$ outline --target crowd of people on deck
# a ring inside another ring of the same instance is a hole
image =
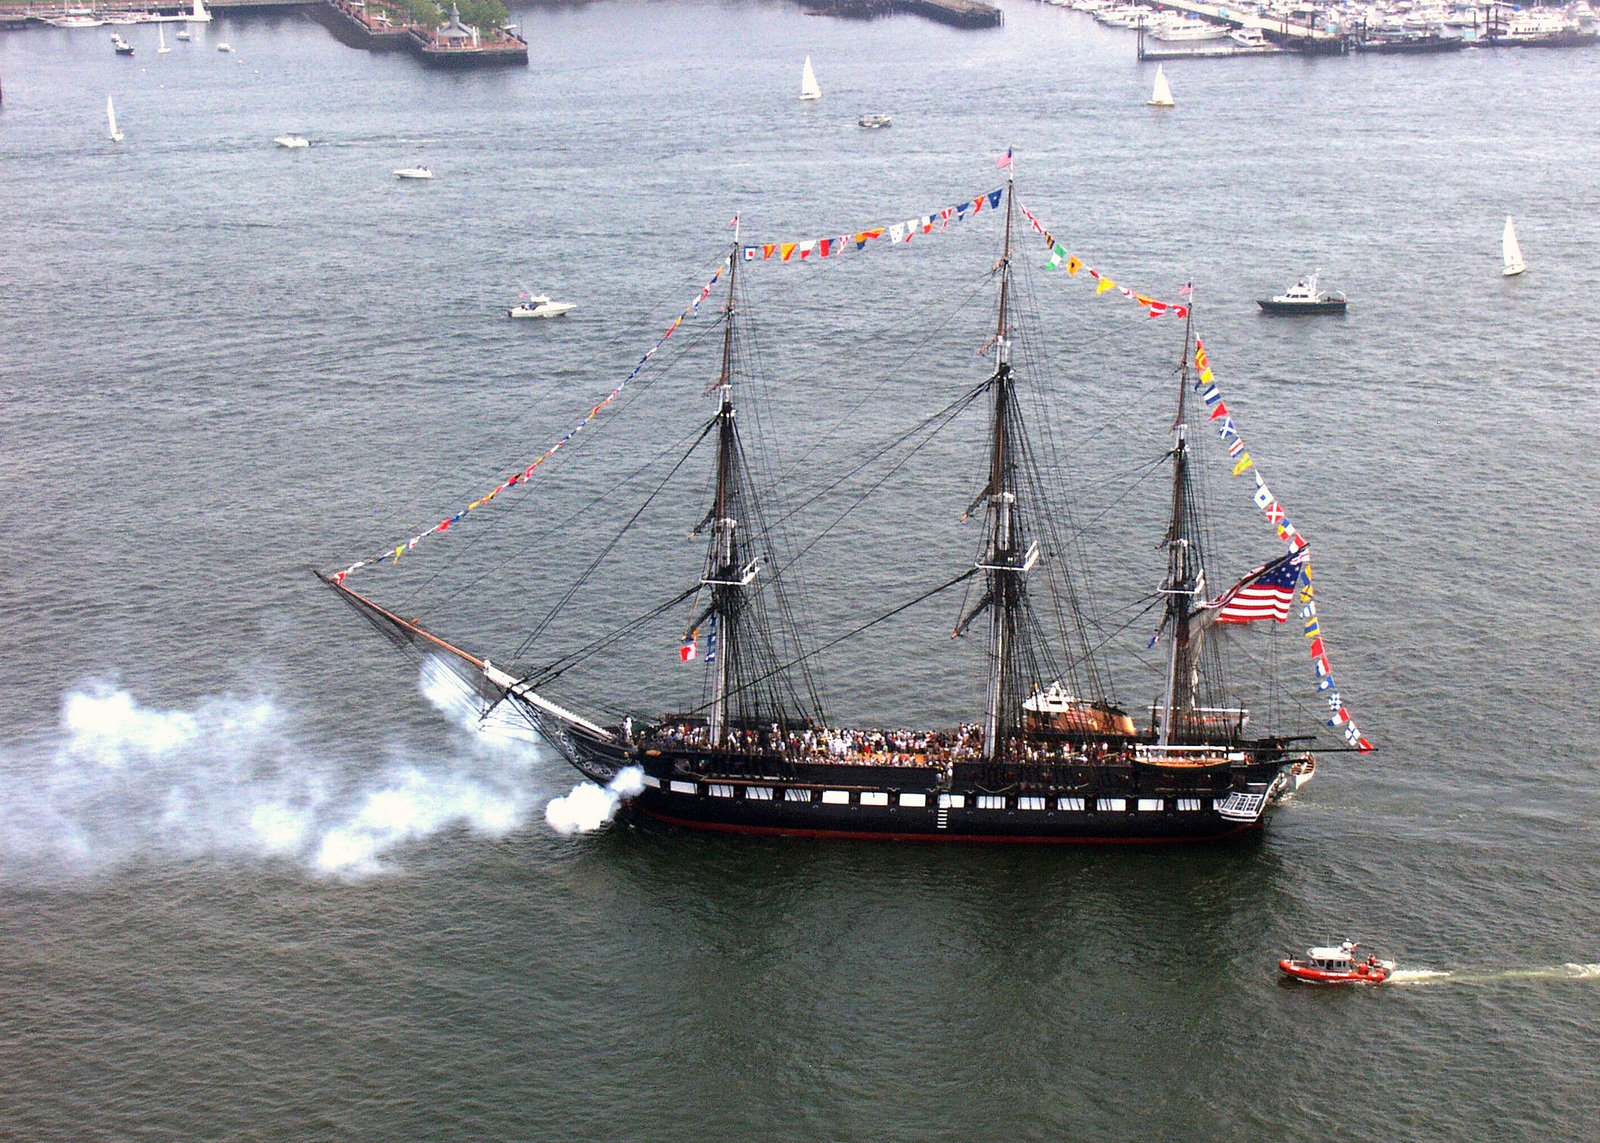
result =
[[[954,762],[979,761],[984,758],[984,730],[979,724],[965,723],[950,731],[820,728],[784,729],[775,723],[761,729],[729,727],[722,748],[731,751],[753,751],[781,755],[791,762],[902,766],[944,766]],[[1026,743],[1009,753],[1013,760],[1034,762],[1073,761],[1101,762],[1121,752],[1106,741],[1084,745]],[[710,748],[710,728],[704,722],[667,722],[652,727],[646,737],[650,745],[669,748]]]

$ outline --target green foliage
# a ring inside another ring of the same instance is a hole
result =
[[[477,28],[483,33],[502,26],[509,21],[509,13],[502,0],[457,0],[462,24]],[[448,9],[448,3],[444,6]]]
[[[444,22],[445,17],[439,6],[431,0],[397,0],[405,13],[407,21],[428,27],[436,27]]]

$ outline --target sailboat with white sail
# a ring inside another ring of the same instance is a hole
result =
[[[808,54],[804,59],[799,99],[806,101],[820,100],[822,93],[812,66],[811,60]]]
[[[164,35],[164,30],[158,23],[158,43],[157,54],[168,54],[172,49],[167,45]]]
[[[1527,267],[1519,244],[1512,217],[1506,216],[1502,239],[1504,268],[1502,276],[1515,276],[1524,273]]]
[[[1190,442],[1224,412],[1187,306],[1169,307],[1183,320],[1181,365],[1170,374],[1171,396],[1145,414],[1171,428],[1170,447],[1152,440],[1171,476],[1149,499],[1164,558],[1145,560],[1163,647],[1147,717],[1116,702],[1093,623],[1067,523],[1076,511],[1050,423],[1057,405],[1020,304],[1032,297],[1012,245],[1022,211],[1011,184],[889,230],[893,240],[975,212],[1005,217],[993,273],[992,305],[969,322],[989,361],[941,411],[907,410],[919,441],[868,448],[875,475],[842,494],[862,470],[859,455],[824,456],[833,434],[818,433],[814,486],[784,488],[762,443],[774,433],[765,377],[754,383],[741,266],[768,256],[790,261],[789,245],[731,247],[685,318],[722,282],[727,291],[715,331],[684,351],[702,356],[713,412],[662,404],[689,423],[683,447],[663,451],[626,506],[586,490],[614,485],[602,472],[582,475],[585,520],[604,534],[595,560],[562,556],[575,580],[517,650],[493,660],[420,618],[411,599],[403,616],[349,582],[361,569],[395,565],[424,538],[456,530],[468,508],[419,536],[319,579],[397,645],[448,664],[486,705],[525,722],[588,779],[636,792],[635,810],[665,823],[707,830],[787,836],[974,842],[1176,842],[1219,838],[1255,830],[1314,766],[1306,735],[1255,728],[1241,698],[1268,685],[1261,667],[1239,674],[1227,634],[1252,621],[1284,622],[1298,584],[1309,602],[1309,546],[1288,527],[1289,547],[1213,598],[1207,575],[1211,535]],[[845,718],[830,715],[815,656],[850,639],[859,650],[892,621],[927,654],[877,668],[895,673],[844,693]],[[856,509],[879,514],[870,563],[918,552],[916,580],[860,613],[845,600],[866,594],[858,541],[805,556]],[[974,527],[969,553],[929,542],[927,503],[885,476],[922,462],[952,476],[951,457],[966,478],[937,494]],[[828,638],[810,630],[814,602],[801,603],[798,562],[808,557],[828,563]],[[690,525],[702,548],[686,559],[678,548],[653,562],[644,537]],[[881,230],[802,244],[818,259],[867,246]],[[908,610],[948,591],[954,618],[910,619]],[[471,506],[474,510],[531,479],[544,457]],[[785,490],[803,507],[837,495],[826,511],[771,510]],[[677,481],[703,499],[697,507],[661,492]],[[781,524],[798,519],[809,542],[791,545]],[[893,692],[917,709],[909,722],[883,697]],[[451,625],[473,622],[457,597]],[[589,416],[590,421],[621,394],[626,379]],[[1150,465],[1141,460],[1129,490],[1147,479]],[[1153,316],[1168,305],[1138,296]],[[1258,493],[1283,520],[1263,482]]]
[[[1149,106],[1158,107],[1174,107],[1175,103],[1168,81],[1165,76],[1163,66],[1159,63],[1151,98],[1147,101]]]
[[[113,142],[123,142],[124,136],[118,127],[114,109],[112,96],[108,95],[106,103],[106,111],[108,123],[108,137]]]

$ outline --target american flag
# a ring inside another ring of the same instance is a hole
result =
[[[1289,553],[1255,569],[1206,607],[1213,611],[1212,623],[1244,623],[1265,619],[1284,622],[1288,615],[1303,564],[1309,556],[1309,548],[1303,548]]]

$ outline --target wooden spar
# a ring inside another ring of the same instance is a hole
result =
[[[486,661],[471,654],[436,636],[413,623],[403,619],[364,596],[355,592],[333,578],[313,568],[313,575],[363,608],[376,614],[398,627],[471,664],[479,670],[485,670]]]

